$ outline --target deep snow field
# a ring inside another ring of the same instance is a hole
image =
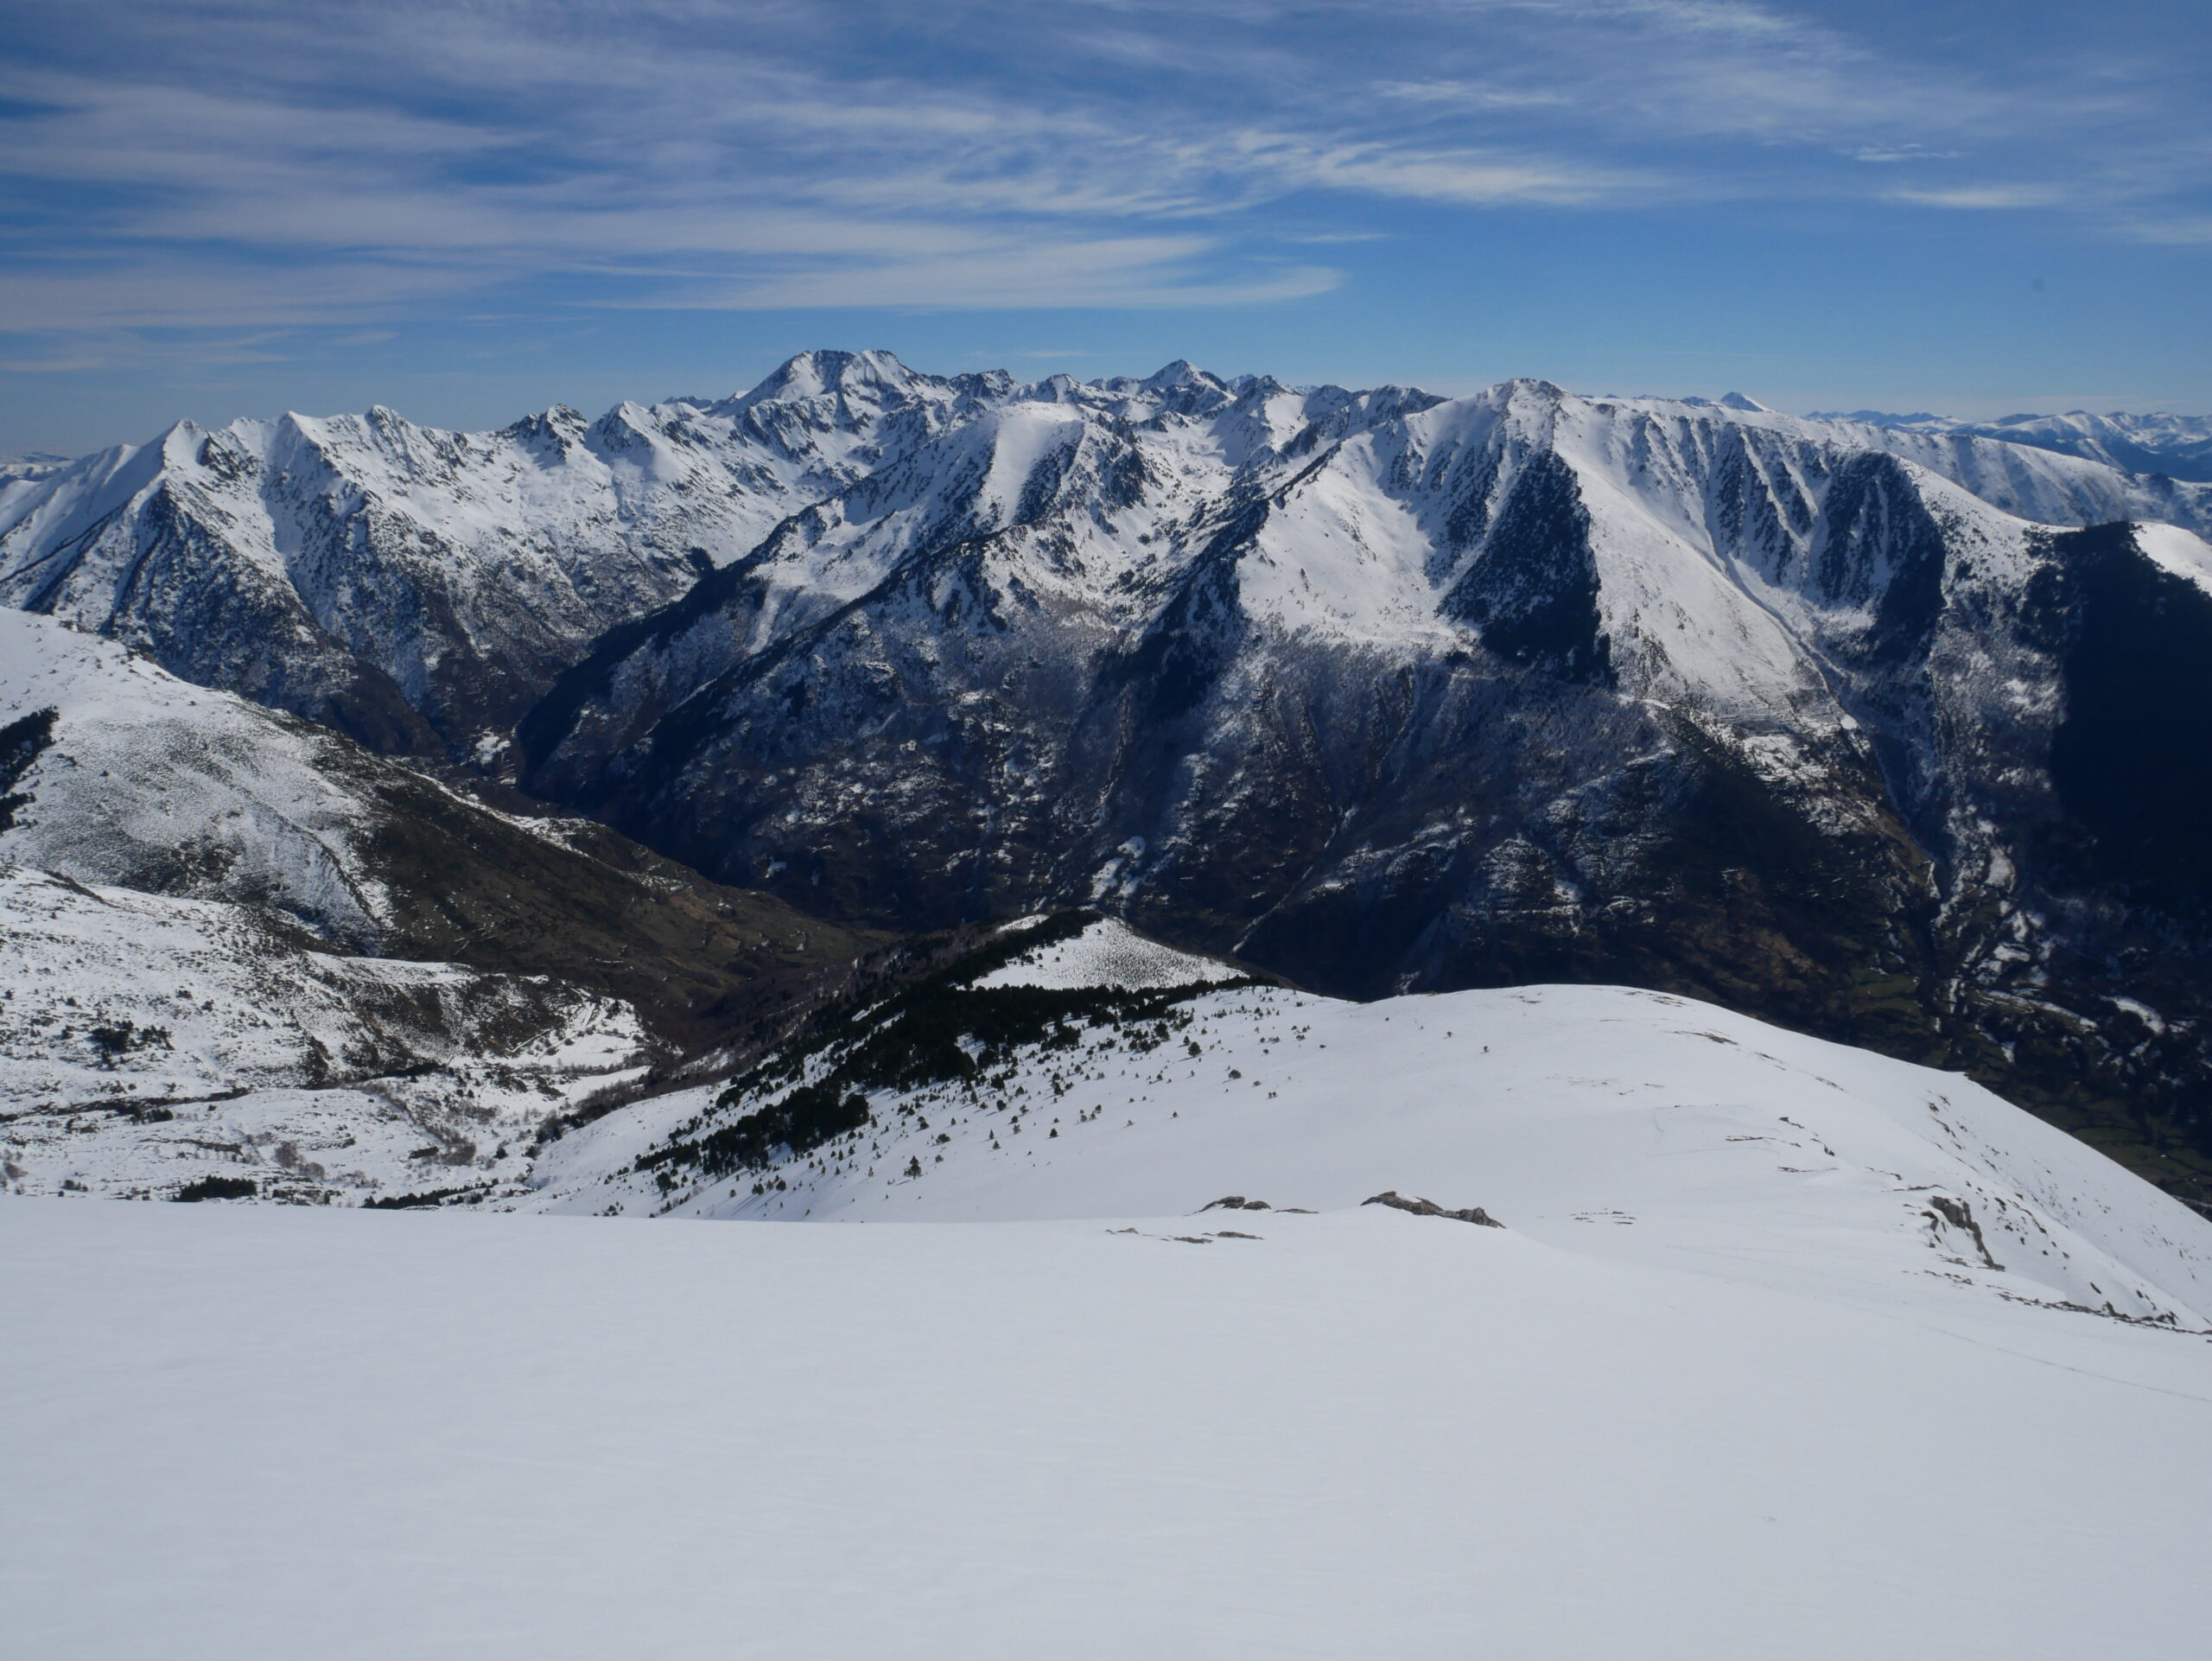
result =
[[[702,1658],[1657,1658],[1694,1661],[2201,1656],[2202,1543],[2212,1528],[2212,1225],[1967,1081],[1795,1035],[1694,1003],[1615,989],[1537,988],[1351,1005],[1235,983],[1195,993],[1171,1046],[1103,1030],[1090,1047],[1015,1056],[969,1096],[944,1085],[873,1107],[906,1128],[783,1161],[784,1189],[664,1193],[626,1168],[709,1092],[642,1103],[558,1143],[533,1202],[552,1208],[731,1211],[734,1221],[0,1200],[1,1630],[22,1656]],[[1059,984],[1110,958],[1155,973],[1104,932],[1036,955],[1032,977]],[[1382,1187],[1492,1212],[1501,1229],[1357,1203]],[[1200,1209],[1230,1193],[1271,1206]]]

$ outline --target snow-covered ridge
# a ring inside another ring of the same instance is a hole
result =
[[[620,405],[594,422],[558,405],[494,433],[459,433],[418,427],[379,407],[359,416],[241,420],[213,430],[185,422],[149,445],[118,447],[52,472],[0,479],[0,601],[67,616],[143,646],[177,672],[332,722],[385,748],[422,748],[435,740],[461,753],[492,735],[597,633],[678,595],[702,570],[747,550],[781,518],[925,436],[990,384],[916,376],[880,354],[823,353],[743,398]]]
[[[621,404],[595,420],[559,405],[488,434],[419,428],[383,407],[356,416],[242,419],[216,430],[184,423],[150,443],[0,471],[0,602],[61,614],[142,646],[178,673],[336,725],[386,750],[442,749],[496,767],[506,727],[599,635],[677,599],[700,575],[781,539],[757,575],[779,597],[768,615],[801,624],[864,591],[916,544],[1001,532],[1081,500],[1051,568],[1090,572],[1089,599],[1157,576],[1156,544],[1221,508],[1239,485],[1282,480],[1330,448],[1373,432],[1388,449],[1407,423],[1440,408],[1446,426],[1501,404],[1546,404],[1709,444],[1731,424],[1830,449],[1895,452],[2019,518],[2066,525],[2134,517],[2212,529],[2202,490],[1980,436],[1785,417],[1753,403],[1574,399],[1542,382],[1516,382],[1451,402],[1408,389],[1292,388],[1263,375],[1224,379],[1179,362],[1145,379],[1019,381],[1002,372],[945,378],[916,372],[887,353],[803,353],[744,396]],[[1339,625],[1403,629],[1411,617],[1351,599]],[[1345,598],[1344,573],[1307,564],[1317,593]]]
[[[619,1112],[548,1150],[532,1206],[565,1212],[855,1222],[1188,1216],[1226,1196],[1316,1212],[1344,1210],[1388,1189],[1485,1209],[1512,1228],[1561,1246],[1682,1267],[1718,1253],[1755,1278],[1878,1295],[1929,1276],[1973,1293],[2196,1329],[2212,1322],[2212,1225],[2084,1146],[1963,1079],[1802,1036],[1688,1000],[1616,988],[1535,987],[1348,1003],[1262,984],[1133,995],[1109,949],[1124,942],[1094,927],[1051,949],[1044,964],[876,1006],[722,1095],[695,1091]],[[1064,1003],[1018,1015],[991,996],[1015,987],[1051,988]]]
[[[969,983],[977,990],[1022,986],[1057,990],[1111,988],[1131,990],[1205,984],[1242,977],[1245,971],[1220,962],[1169,947],[1140,934],[1116,919],[1100,918],[1075,934],[1033,947]]]
[[[2212,417],[2169,413],[2094,412],[2076,410],[2061,414],[2018,414],[1991,421],[1972,421],[1922,412],[1898,414],[1883,411],[1815,412],[1812,419],[1865,423],[1894,430],[1939,435],[1958,434],[2020,444],[2086,458],[2135,473],[2158,473],[2194,482],[2212,482]]]

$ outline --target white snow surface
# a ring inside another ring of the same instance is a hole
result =
[[[1246,972],[1231,965],[1172,948],[1140,934],[1116,919],[1103,918],[1071,938],[1033,948],[971,983],[979,990],[1020,985],[1056,989],[1105,986],[1137,990],[1217,983],[1240,977]]]
[[[0,1549],[10,1640],[26,1656],[593,1658],[1326,1658],[1420,1653],[1662,1661],[1842,1661],[1932,1652],[1965,1661],[2182,1660],[2202,1653],[2200,1543],[2212,1520],[2212,1344],[2202,1333],[2212,1225],[1964,1081],[1787,1034],[1682,1001],[1607,989],[1543,988],[1342,1006],[1245,987],[1192,1004],[1203,1053],[1084,1052],[1081,1086],[1057,1103],[1032,1089],[1027,1127],[956,1098],[924,1104],[953,1142],[921,1180],[791,1188],[844,1227],[0,1200],[0,1405],[13,1432]],[[694,1093],[602,1121],[568,1148],[649,1145],[652,1117],[698,1110]],[[1357,1204],[1382,1186],[1493,1212],[1503,1229]],[[2088,1288],[2154,1325],[2065,1307]],[[1276,1206],[1192,1213],[1230,1192]],[[1952,1212],[1976,1220],[1996,1270]]]
[[[2201,538],[2180,527],[2163,525],[2139,524],[2133,530],[2139,549],[2162,569],[2183,577],[2202,589],[2212,593],[2212,547]]]
[[[1700,1002],[1625,988],[1549,986],[1402,997],[1361,1005],[1265,985],[1205,990],[1175,1007],[1185,1026],[1141,1021],[1088,1029],[1076,1048],[1026,1046],[965,1081],[870,1095],[874,1123],[860,1133],[776,1163],[766,1193],[734,1177],[665,1192],[630,1163],[707,1105],[705,1091],[619,1112],[548,1150],[533,1206],[566,1212],[857,1221],[1027,1220],[1188,1214],[1227,1194],[1327,1212],[1390,1189],[1488,1210],[1514,1228],[1564,1245],[1685,1266],[1733,1256],[1752,1279],[1887,1294],[1897,1280],[1937,1276],[1988,1298],[2079,1304],[2143,1320],[2212,1326],[2212,1225],[2070,1137],[1962,1078],[1785,1031]],[[1930,1209],[1932,1194],[1964,1206],[1973,1228]]]
[[[233,697],[184,682],[124,646],[48,617],[0,608],[0,727],[51,709],[55,714],[52,747],[32,762],[15,788],[28,798],[0,835],[0,859],[62,872],[79,880],[237,897],[247,894],[337,938],[370,936],[383,920],[385,901],[359,848],[373,823],[369,803],[343,779],[342,743],[326,732]]]

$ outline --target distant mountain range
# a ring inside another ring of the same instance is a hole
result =
[[[2095,461],[2128,471],[2164,474],[2180,480],[2212,482],[2212,417],[2115,412],[2098,414],[2078,410],[2060,414],[2014,414],[1989,422],[1968,422],[1928,413],[1898,414],[1864,410],[1815,415],[1814,419],[1864,423],[1886,428],[1935,434],[1962,434],[2018,443]]]
[[[1676,991],[1976,1076],[2113,1147],[2179,1191],[2210,1196],[2212,704],[2197,671],[2212,644],[2212,486],[1939,423],[1796,418],[1752,402],[1584,397],[1524,379],[1465,398],[1220,379],[1179,362],[1144,380],[930,377],[884,353],[812,353],[742,397],[621,406],[594,422],[558,408],[488,436],[415,429],[390,412],[195,429],[0,483],[0,599],[130,643],[176,675],[334,726],[369,747],[594,818],[671,860],[842,928],[906,933],[1077,903],[1103,907],[1164,939],[1351,996],[1552,980],[1622,982]]]

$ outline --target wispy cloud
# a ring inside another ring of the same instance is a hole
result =
[[[1422,203],[1446,212],[1514,207],[1577,213],[1664,200],[1848,198],[1924,209],[2069,212],[2120,237],[2182,243],[2202,239],[2187,200],[2212,174],[2206,123],[2139,76],[2063,77],[1899,55],[1776,5],[1721,0],[1423,0],[1323,8],[1252,0],[1071,0],[1059,6],[945,0],[925,11],[881,0],[482,1],[463,8],[414,0],[80,0],[26,17],[0,83],[0,329],[32,333],[378,322],[416,308],[563,280],[565,303],[659,308],[1247,306],[1325,293],[1341,277],[1327,265],[1275,264],[1268,248],[1373,236],[1366,225],[1316,222],[1309,204]],[[1271,211],[1294,198],[1306,217],[1292,232]]]
[[[2179,246],[2212,245],[2212,214],[2180,214],[2171,217],[2133,219],[2125,223],[2126,232],[2140,242]]]
[[[2018,182],[1962,185],[1930,189],[1900,189],[1889,193],[1889,200],[1920,206],[1962,210],[2013,210],[2043,208],[2061,205],[2068,200],[2069,191],[2057,185]]]

